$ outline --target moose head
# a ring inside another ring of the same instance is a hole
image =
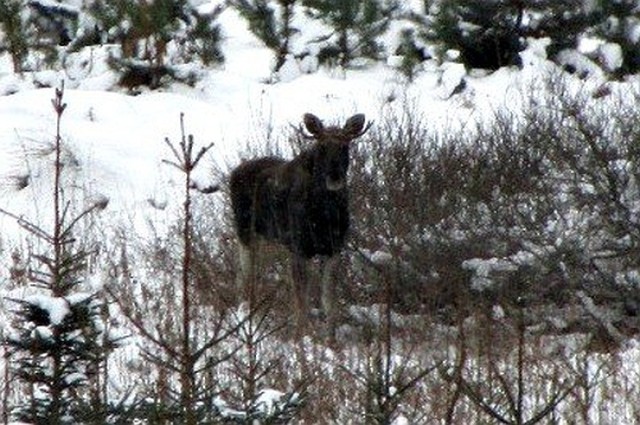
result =
[[[321,180],[314,183],[321,184],[324,177],[325,190],[334,191],[343,189],[346,184],[346,177],[349,164],[349,150],[351,141],[365,133],[364,125],[366,117],[362,114],[358,114],[348,119],[344,127],[331,127],[325,128],[322,122],[314,115],[309,113],[304,115],[303,119],[308,135],[301,128],[299,131],[305,139],[316,139],[316,144],[312,150],[313,176]]]

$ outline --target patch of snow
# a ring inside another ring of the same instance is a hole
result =
[[[48,313],[49,320],[52,325],[60,325],[64,320],[66,316],[70,313],[69,302],[66,298],[49,296],[42,294],[35,294],[25,297],[24,301],[29,304],[36,306]]]
[[[492,308],[492,318],[495,320],[501,320],[505,318],[506,316],[504,309],[499,305],[494,305]]]
[[[369,260],[374,264],[380,266],[386,266],[392,264],[393,260],[393,256],[387,251],[377,250],[370,255]]]
[[[294,405],[299,402],[300,396],[296,393],[290,395],[274,389],[267,389],[269,388],[260,390],[259,394],[254,403],[255,410],[265,416],[270,417],[276,413],[283,410],[289,403]]]
[[[447,62],[442,67],[443,71],[440,80],[441,85],[440,88],[440,97],[443,99],[447,99],[454,95],[457,91],[461,90],[462,85],[465,84],[465,77],[467,73],[465,66],[460,63]]]
[[[487,259],[477,258],[476,258],[463,261],[462,268],[473,272],[473,275],[471,279],[471,288],[477,291],[481,291],[493,288],[495,281],[492,274],[503,272],[511,272],[517,270],[517,266],[511,261],[498,258],[491,258]]]
[[[247,417],[246,413],[239,410],[234,409],[230,407],[228,403],[220,397],[218,396],[212,401],[213,405],[218,411],[221,416],[225,418],[232,419],[242,419]]]
[[[620,68],[623,64],[623,54],[622,49],[620,45],[616,43],[604,43],[599,46],[598,51],[598,59],[601,64],[606,71],[612,72]]]
[[[600,46],[602,45],[603,41],[602,39],[594,37],[579,37],[577,49],[581,54],[590,55],[595,53]]]
[[[53,338],[53,331],[51,327],[49,326],[38,326],[33,329],[32,334],[31,336],[36,340],[41,341],[45,341]]]
[[[539,66],[547,60],[547,48],[551,42],[550,38],[546,37],[541,39],[527,39],[527,47],[523,51],[519,53],[523,66]]]
[[[555,60],[568,71],[575,74],[580,78],[592,78],[600,80],[604,80],[604,75],[602,70],[595,62],[576,50],[572,49],[564,49],[557,53]]]
[[[72,294],[71,294],[64,297],[67,301],[69,305],[75,305],[80,304],[85,302],[93,296],[93,294],[86,292],[77,292]]]
[[[87,377],[83,374],[79,373],[76,372],[68,375],[65,380],[68,385],[72,385],[82,383],[80,382],[86,381]]]
[[[403,415],[400,415],[396,418],[395,418],[391,424],[392,425],[410,425],[411,423],[407,417]]]
[[[358,323],[365,324],[372,324],[378,326],[382,324],[385,319],[386,306],[382,304],[374,304],[370,306],[364,306],[352,305],[348,307],[349,316]],[[394,326],[401,327],[406,321],[406,317],[393,311],[391,313],[391,321]]]
[[[293,55],[289,54],[286,58],[285,62],[280,69],[277,74],[278,81],[282,82],[286,82],[293,81],[301,75],[301,69],[297,59]]]

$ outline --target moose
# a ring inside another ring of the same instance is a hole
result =
[[[301,125],[296,129],[303,139],[314,140],[313,144],[289,161],[279,157],[267,156],[243,162],[231,172],[229,183],[235,230],[241,245],[241,277],[246,280],[255,270],[255,252],[258,241],[272,242],[286,247],[292,255],[292,273],[298,319],[303,319],[307,312],[308,285],[306,268],[308,260],[314,257],[323,257],[323,274],[321,292],[321,303],[325,314],[331,315],[333,295],[330,286],[331,277],[335,255],[343,248],[350,222],[347,183],[347,172],[349,167],[351,142],[366,133],[372,123],[365,124],[365,115],[357,114],[349,118],[343,126],[325,126],[318,117],[310,113],[303,115],[304,130]]]

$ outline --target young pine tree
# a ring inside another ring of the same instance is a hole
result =
[[[104,304],[99,293],[82,291],[83,275],[93,250],[78,245],[77,238],[81,220],[105,207],[107,203],[95,203],[74,216],[71,212],[71,205],[63,196],[62,174],[64,167],[61,155],[60,121],[66,106],[63,102],[63,89],[57,89],[53,104],[57,119],[57,130],[54,147],[55,159],[53,170],[53,226],[51,230],[3,210],[4,214],[16,218],[28,234],[40,241],[46,249],[32,256],[33,268],[27,275],[33,290],[33,294],[12,300],[16,306],[12,323],[12,330],[4,341],[7,347],[7,357],[17,385],[21,385],[26,396],[16,404],[14,411],[19,420],[36,424],[105,423],[107,401],[101,398],[101,392],[92,387],[99,379],[98,375],[103,368],[108,355],[115,346],[113,340],[104,332],[105,324],[102,316]]]
[[[423,37],[427,43],[435,44],[440,52],[439,56],[443,58],[447,50],[455,50],[459,52],[461,62],[471,68],[497,69],[503,66],[518,64],[519,60],[518,52],[524,48],[521,36],[523,12],[524,5],[520,1],[490,0],[473,0],[469,1],[457,0],[442,0],[437,7],[430,10],[428,18],[425,22]]]
[[[417,13],[413,17],[415,22],[422,27],[421,35],[425,42],[434,45],[439,52],[438,56],[442,59],[448,50],[454,50],[459,52],[461,62],[470,68],[480,68],[494,70],[504,66],[520,65],[521,61],[519,54],[526,46],[526,37],[549,37],[551,42],[547,52],[551,56],[565,48],[575,47],[587,23],[587,19],[582,0],[570,0],[559,2],[552,0],[542,0],[534,2],[518,0],[439,0],[421,16]]]
[[[28,53],[28,44],[25,36],[26,32],[26,26],[21,13],[23,6],[22,1],[18,0],[4,0],[0,2],[0,33],[4,41],[4,45],[0,51],[5,50],[9,53],[13,66],[13,71],[17,73],[21,72],[23,67],[23,63]]]
[[[291,53],[291,39],[298,30],[293,27],[294,8],[300,0],[232,0],[231,5],[238,10],[241,15],[248,21],[250,31],[255,35],[270,49],[275,53],[275,63],[273,71],[278,72],[285,62],[287,55]]]
[[[395,12],[398,8],[398,3],[394,0],[369,0],[357,1],[329,0],[304,0],[303,4],[307,7],[307,12],[312,18],[322,20],[332,31],[316,40],[321,46],[317,59],[322,63],[335,63],[344,68],[353,65],[355,60],[359,58],[379,59],[384,51],[379,38],[387,29]]]
[[[206,65],[223,61],[223,56],[219,44],[221,37],[220,28],[215,22],[224,6],[219,6],[209,13],[202,14],[186,0],[160,0],[149,2],[142,0],[120,0],[116,1],[94,0],[89,7],[89,13],[94,17],[101,32],[108,35],[108,41],[118,43],[121,48],[119,54],[112,56],[109,62],[111,66],[121,74],[120,85],[130,88],[145,86],[156,88],[162,84],[162,77],[181,78],[175,71],[174,64],[182,62],[189,62],[196,56]],[[171,45],[181,56],[171,56]]]
[[[202,13],[194,9],[190,9],[191,23],[187,28],[183,44],[186,52],[184,59],[189,60],[196,58],[200,60],[205,66],[218,64],[224,62],[224,55],[221,49],[220,45],[222,41],[222,31],[220,25],[216,23],[219,16],[224,9],[224,5],[220,5],[206,13]]]

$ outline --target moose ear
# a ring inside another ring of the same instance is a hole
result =
[[[324,127],[322,121],[316,116],[310,113],[306,113],[303,117],[303,121],[306,128],[308,132],[316,136],[320,135],[323,131]]]
[[[343,132],[347,135],[355,138],[356,137],[360,136],[363,132],[365,121],[365,114],[356,114],[348,119],[345,124],[343,128]]]

